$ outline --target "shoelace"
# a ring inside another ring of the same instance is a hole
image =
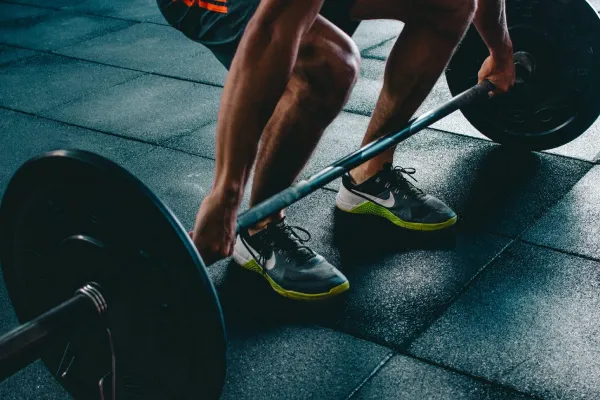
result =
[[[316,254],[308,247],[303,244],[311,240],[311,236],[308,231],[298,226],[286,225],[282,224],[273,228],[267,228],[271,230],[267,234],[261,237],[263,246],[259,253],[260,261],[264,263],[275,247],[279,247],[284,250],[290,251],[298,255],[300,254],[300,250],[304,249],[308,251],[308,254],[304,254],[303,257],[310,258]],[[306,234],[307,238],[303,238],[295,231],[299,231]]]
[[[392,170],[397,180],[397,183],[401,182],[406,184],[408,188],[412,193],[418,197],[424,196],[425,194],[423,191],[411,182],[406,179],[404,175],[408,176],[410,178],[416,182],[419,182],[413,176],[416,172],[416,168],[406,168],[399,166],[395,166]],[[397,194],[399,190],[397,188],[393,190]]]

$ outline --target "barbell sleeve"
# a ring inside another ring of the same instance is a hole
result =
[[[76,331],[77,327],[81,326],[99,315],[98,307],[96,301],[86,294],[79,293],[71,298],[50,310],[7,333],[0,338],[0,381],[4,380],[41,357],[45,348],[53,341],[64,338]]]
[[[308,178],[300,181],[239,215],[237,222],[237,231],[251,227],[267,217],[291,205],[334,180],[340,177],[345,173],[380,154],[390,148],[461,108],[488,97],[489,92],[494,90],[495,86],[492,82],[485,80],[453,98],[439,107],[409,121],[406,127],[398,132],[386,135],[364,146],[358,150],[344,157]]]

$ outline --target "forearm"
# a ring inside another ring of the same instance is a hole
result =
[[[490,51],[490,54],[496,58],[501,58],[507,55],[512,55],[512,44],[507,27],[506,16],[506,8],[505,0],[479,0],[476,14],[474,19],[474,23],[477,29]]]

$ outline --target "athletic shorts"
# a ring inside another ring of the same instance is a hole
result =
[[[207,47],[225,67],[229,69],[238,46],[247,25],[259,5],[260,0],[157,0],[158,5],[167,22],[189,38]],[[325,0],[320,14],[350,36],[355,32],[361,21],[350,20],[350,12],[354,0]]]

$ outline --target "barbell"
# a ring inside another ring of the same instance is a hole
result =
[[[21,325],[0,338],[0,377],[2,381],[40,357],[54,377],[73,397],[84,399],[141,397],[147,399],[219,398],[226,375],[226,334],[220,303],[201,257],[177,218],[143,183],[117,164],[98,155],[80,150],[56,150],[33,158],[21,166],[9,182],[0,206],[0,258],[5,284]],[[542,4],[535,0],[507,0],[508,21],[516,53],[517,83],[511,92],[485,101],[494,85],[487,81],[477,84],[477,71],[486,55],[471,28],[449,65],[447,79],[454,97],[446,103],[410,121],[403,130],[378,139],[241,214],[236,222],[239,231],[290,205],[460,108],[466,117],[494,141],[527,149],[542,149],[564,144],[583,133],[599,115],[600,79],[592,73],[600,67],[600,23],[598,15],[585,0],[547,0]],[[567,35],[554,22],[572,17]],[[568,42],[571,33],[585,32],[582,41]],[[552,91],[553,77],[560,77],[558,94]],[[572,62],[562,62],[560,54],[575,54]],[[500,113],[493,107],[504,107]]]

